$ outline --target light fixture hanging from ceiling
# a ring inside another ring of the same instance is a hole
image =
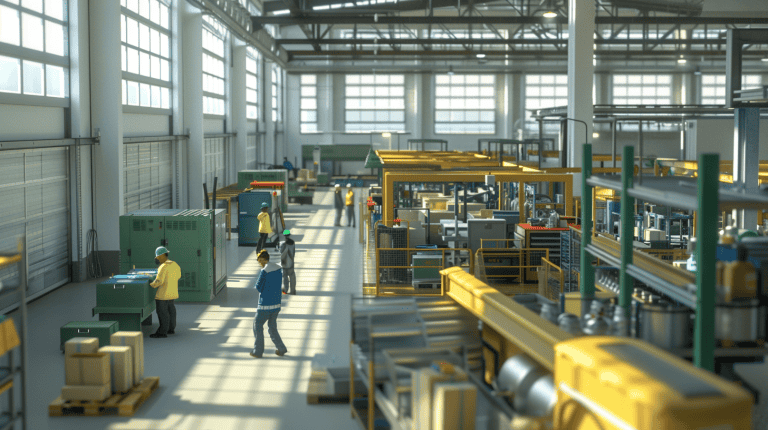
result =
[[[548,18],[555,18],[559,15],[558,14],[553,6],[553,4],[552,0],[548,0],[546,12],[543,13],[543,17]]]
[[[455,74],[454,73],[452,66],[449,66],[449,68],[447,74],[447,75],[451,76]]]

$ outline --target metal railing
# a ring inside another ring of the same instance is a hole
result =
[[[549,249],[543,248],[482,248],[477,251],[474,260],[474,276],[479,280],[497,289],[503,293],[510,295],[515,294],[534,293],[538,292],[539,276],[539,269],[542,265],[544,260],[549,258]]]
[[[564,274],[562,269],[548,260],[547,258],[541,258],[542,264],[538,277],[539,279],[538,293],[548,299],[556,302],[559,301],[560,294],[564,292]]]
[[[459,267],[471,274],[474,269],[474,259],[470,249],[464,248],[413,249],[409,248],[376,248],[376,295],[419,295],[440,296],[444,295],[444,288],[440,281],[440,271],[452,267]],[[423,263],[417,263],[420,259]]]
[[[689,256],[686,250],[682,249],[639,249],[639,251],[649,255],[657,258],[667,263],[671,264],[675,261],[680,260],[687,260]]]

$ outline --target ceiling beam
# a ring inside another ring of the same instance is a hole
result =
[[[343,10],[348,11],[375,13],[373,12],[384,13],[391,11],[427,10],[429,6],[429,0],[407,0],[394,3],[380,3],[365,5],[358,5],[353,8],[333,9],[336,11]],[[468,6],[469,0],[432,0],[432,7],[437,8],[456,7],[457,5],[464,6]],[[264,14],[287,9],[282,0],[264,2]],[[333,5],[342,3],[342,0],[316,0],[311,3],[312,7]],[[475,0],[473,4],[479,4],[496,2],[499,0]],[[319,12],[312,9],[300,12],[310,13]]]
[[[525,24],[567,24],[567,18],[561,15],[556,18],[546,18],[539,16],[389,16],[375,16],[371,13],[365,15],[355,14],[352,8],[343,9],[337,9],[324,13],[315,12],[305,13],[295,16],[255,16],[251,17],[253,24],[258,25],[272,24],[277,25],[326,24],[367,25],[380,25],[403,24],[411,25],[492,24],[504,25]],[[640,24],[655,25],[727,25],[768,24],[768,17],[650,17],[646,16],[628,17],[620,17],[602,16],[596,18],[596,24],[602,25]]]
[[[370,45],[383,44],[414,45],[469,44],[492,45],[567,45],[568,39],[526,39],[518,38],[514,39],[458,38],[395,38],[365,39],[296,39],[276,39],[276,45],[299,45],[308,44],[335,45]],[[684,39],[595,39],[595,44],[600,45],[715,45],[726,44],[726,38],[693,39],[688,38]]]
[[[354,51],[348,50],[328,50],[320,52],[301,50],[286,51],[293,59],[299,57],[336,56],[352,56],[359,57],[363,56],[378,57],[437,56],[470,57],[474,58],[476,54],[482,53],[489,57],[502,57],[506,56],[515,57],[568,57],[566,52],[553,50],[549,51],[531,50],[517,51],[483,50],[402,50],[395,51],[387,50],[358,50]],[[651,57],[676,58],[680,55],[679,51],[645,51],[635,50],[631,51],[617,50],[598,50],[594,52],[598,58],[603,57]],[[684,55],[694,57],[725,57],[726,50],[687,50]],[[768,50],[754,51],[745,51],[744,56],[750,56],[762,58],[768,56]]]

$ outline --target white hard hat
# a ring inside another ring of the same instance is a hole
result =
[[[351,188],[352,187],[351,183],[348,183],[346,186],[347,188]]]
[[[335,187],[340,187],[340,184],[335,184]]]

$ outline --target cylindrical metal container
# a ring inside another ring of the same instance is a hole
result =
[[[639,337],[644,340],[658,347],[665,349],[685,348],[690,346],[692,341],[692,321],[691,319],[692,311],[685,307],[674,306],[668,303],[662,302],[655,304],[644,304],[640,309],[639,326],[640,330]]]
[[[527,405],[527,393],[532,384],[546,372],[533,361],[533,360],[524,355],[520,354],[506,360],[499,371],[499,374],[496,381],[499,389],[503,391],[509,391],[515,394],[513,403],[513,407],[519,412],[525,412]]]
[[[568,313],[562,313],[558,318],[558,324],[561,329],[571,334],[576,336],[580,336],[584,334],[581,328],[581,322],[578,316]]]
[[[765,339],[766,334],[765,319],[760,317],[764,314],[764,310],[759,305],[759,299],[744,299],[740,300],[735,300],[729,303],[718,303],[715,310],[715,337],[719,340],[728,340],[736,342],[755,341],[759,339]]]
[[[534,382],[529,391],[527,397],[527,408],[525,412],[528,415],[540,417],[547,416],[552,416],[553,411],[557,401],[557,391],[554,384],[554,380],[551,373],[541,377]]]

